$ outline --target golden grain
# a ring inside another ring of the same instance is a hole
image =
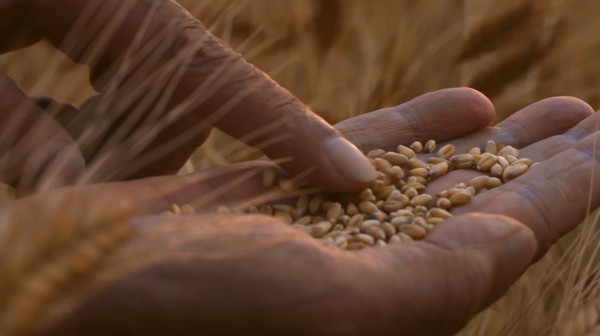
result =
[[[454,206],[467,204],[466,203],[470,202],[472,195],[469,193],[463,191],[459,191],[450,196],[449,200],[452,204]]]
[[[502,178],[504,181],[508,181],[513,179],[521,175],[526,172],[529,168],[528,164],[522,163],[517,163],[519,164],[512,165],[506,168],[502,174]]]
[[[398,153],[403,155],[407,157],[409,159],[414,158],[416,157],[416,153],[410,148],[403,145],[399,145],[397,148]]]
[[[419,153],[423,151],[423,144],[419,141],[415,141],[408,147],[416,153]]]
[[[393,165],[398,166],[402,166],[406,164],[408,162],[409,158],[405,155],[400,153],[391,152],[387,152],[382,156],[381,157],[386,160]]]
[[[431,195],[427,194],[421,194],[416,196],[411,199],[411,206],[415,207],[416,206],[424,206],[430,203],[433,198]]]
[[[424,152],[427,153],[431,153],[435,151],[436,147],[436,141],[432,139],[431,139],[427,141],[424,146]]]
[[[498,163],[495,164],[491,166],[490,171],[491,176],[496,177],[501,177],[503,173],[503,169],[501,165]]]
[[[382,149],[375,149],[373,150],[372,150],[367,153],[367,157],[373,159],[381,157],[386,153],[386,151]]]
[[[451,144],[446,144],[439,149],[437,153],[438,156],[445,159],[448,159],[454,154],[455,150],[455,146]]]
[[[409,236],[413,239],[421,239],[425,237],[427,233],[427,230],[423,227],[419,225],[411,224],[405,224],[400,226],[400,231],[405,234]]]
[[[330,232],[333,226],[333,224],[329,221],[324,221],[314,224],[310,230],[310,233],[313,237],[318,238],[323,237],[326,233]]]
[[[449,168],[449,164],[446,162],[441,162],[443,163],[439,163],[432,166],[431,167],[429,171],[429,176],[432,178],[437,178],[442,176],[448,172]]]
[[[429,165],[423,161],[417,158],[410,158],[408,162],[408,167],[411,169],[419,168],[423,168],[425,169],[429,168]]]

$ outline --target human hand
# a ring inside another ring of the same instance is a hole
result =
[[[233,136],[262,150],[292,174],[308,174],[308,178],[322,188],[338,192],[356,191],[367,186],[375,177],[375,172],[361,153],[330,126],[292,95],[250,64],[213,35],[174,1],[69,0],[49,1],[30,0],[18,1],[0,0],[0,53],[25,46],[44,38],[73,60],[90,67],[92,85],[99,91],[99,95],[88,99],[80,108],[48,99],[44,102],[74,116],[67,121],[70,135],[42,109],[37,107],[9,78],[0,75],[0,133],[9,135],[0,140],[0,149],[4,153],[0,165],[0,179],[26,190],[47,189],[65,184],[98,182],[176,173],[190,155],[205,139],[214,125]],[[19,125],[19,132],[13,133],[15,125]]]
[[[592,164],[598,151],[592,146],[599,117],[583,102],[570,98],[551,98],[529,106],[498,125],[469,135],[460,134],[464,124],[448,127],[448,120],[490,122],[494,111],[487,99],[467,89],[451,89],[424,95],[398,107],[385,109],[352,119],[335,126],[362,149],[393,148],[399,143],[409,144],[416,139],[450,140],[461,150],[483,145],[487,139],[521,148],[523,155],[541,163],[511,182],[476,197],[471,204],[453,209],[454,217],[439,224],[423,241],[366,249],[356,252],[341,252],[321,246],[312,238],[272,218],[260,216],[223,216],[206,214],[179,217],[147,216],[134,219],[135,237],[108,260],[91,286],[102,284],[100,291],[47,330],[47,334],[84,333],[90,329],[113,334],[151,331],[157,334],[201,330],[213,334],[391,334],[448,334],[457,330],[472,316],[498,298],[553,241],[576,226],[586,214],[585,206],[556,207],[590,189],[591,208],[598,207],[600,191],[596,186],[600,169]],[[167,193],[157,189],[154,196],[166,196],[156,203],[141,203],[138,212],[165,210],[170,202],[191,203],[211,188],[187,177],[172,176],[114,184],[117,190],[129,184],[160,179],[160,183],[150,182],[152,186],[170,184],[176,187]],[[260,188],[259,178],[249,178],[235,189],[243,192],[216,196],[215,203],[241,201]],[[446,184],[469,177],[461,171],[447,175]],[[248,171],[265,169],[270,164],[263,162],[247,165]],[[114,307],[123,307],[121,319],[115,320]]]

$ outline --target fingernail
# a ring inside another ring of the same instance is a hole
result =
[[[328,157],[330,162],[344,178],[352,182],[363,183],[372,182],[376,177],[376,171],[364,155],[351,143],[343,137],[335,137],[327,140],[324,145]]]

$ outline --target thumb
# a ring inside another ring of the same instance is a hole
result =
[[[377,267],[371,274],[382,274],[368,283],[374,295],[369,297],[368,308],[382,310],[376,314],[369,314],[380,318],[364,322],[371,324],[371,328],[379,329],[385,326],[378,334],[393,333],[394,327],[401,325],[406,328],[406,334],[414,335],[427,334],[448,334],[458,331],[474,315],[495,301],[517,280],[530,264],[536,250],[536,240],[531,230],[521,223],[506,216],[475,213],[455,217],[439,224],[424,241],[394,245],[380,249],[367,249],[359,252],[369,268]]]

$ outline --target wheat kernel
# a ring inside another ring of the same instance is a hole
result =
[[[487,182],[486,180],[485,187],[488,189],[490,189],[498,187],[502,185],[502,181],[499,178],[495,177],[488,177]]]
[[[465,187],[464,191],[472,195],[473,196],[475,196],[477,192],[474,187],[470,186],[466,188]]]
[[[350,227],[355,227],[359,225],[363,222],[364,218],[364,215],[362,214],[354,214],[350,219],[347,226]]]
[[[427,194],[421,194],[416,196],[411,199],[411,204],[413,207],[416,206],[422,206],[426,205],[430,203],[433,197],[431,195]]]
[[[262,175],[263,186],[270,188],[275,186],[277,179],[277,174],[275,170],[276,169],[268,169],[263,172],[263,177]]]
[[[434,139],[430,139],[425,143],[424,148],[425,153],[431,153],[435,151],[436,147],[436,142]]]
[[[442,208],[436,207],[434,207],[428,212],[431,217],[434,217],[446,219],[452,217],[452,214],[450,213],[446,210]]]
[[[485,148],[485,152],[490,153],[495,155],[499,153],[498,152],[497,146],[495,142],[491,140],[488,140],[486,143]]]
[[[392,244],[401,243],[403,241],[401,237],[397,235],[392,235],[388,240],[388,244]]]
[[[527,158],[521,158],[511,163],[511,165],[519,164],[520,163],[525,164],[529,167],[531,167],[533,163],[533,161],[531,159]]]
[[[310,199],[308,207],[310,212],[311,213],[316,215],[320,209],[324,201],[324,196],[320,194],[317,194]]]
[[[386,160],[393,165],[398,166],[402,166],[408,163],[409,158],[405,155],[400,153],[391,152],[387,152],[381,157]]]
[[[406,184],[422,184],[424,185],[428,183],[428,179],[422,176],[409,176],[406,182],[408,183]]]
[[[415,168],[410,170],[409,171],[409,175],[412,176],[416,176],[425,177],[429,176],[429,171],[425,168]]]
[[[427,233],[427,232],[425,228],[418,225],[412,224],[406,224],[400,226],[400,231],[405,234],[409,236],[413,239],[421,239],[425,237]]]
[[[386,151],[382,149],[376,149],[369,151],[366,156],[373,159],[381,157],[386,153]]]
[[[383,222],[380,227],[384,232],[385,233],[387,238],[391,238],[393,236],[397,233],[396,227],[389,222]]]
[[[436,202],[436,206],[443,209],[448,210],[452,208],[452,202],[447,198],[438,198]]]
[[[259,207],[259,213],[266,215],[272,216],[273,214],[273,210],[271,206],[269,205],[263,205]]]
[[[422,152],[423,148],[423,144],[419,141],[415,141],[408,147],[411,149],[416,153]]]
[[[359,213],[359,210],[356,204],[354,203],[349,203],[346,207],[346,214],[350,216],[353,216]]]
[[[523,163],[519,163],[508,167],[503,171],[502,178],[504,181],[508,181],[513,179],[521,175],[527,171],[529,167],[525,164]]]
[[[375,242],[375,246],[387,246],[387,242],[386,244],[385,240],[380,239]]]
[[[370,235],[362,233],[359,233],[354,236],[358,241],[364,244],[371,245],[373,245],[375,241],[375,239]]]
[[[375,204],[369,201],[363,200],[365,201],[361,201],[358,205],[359,209],[362,213],[368,214],[371,214],[378,210]]]
[[[382,207],[384,211],[388,212],[388,213],[396,211],[402,208],[403,208],[404,205],[400,201],[388,200],[390,201],[385,201]]]
[[[324,220],[326,219],[321,216],[312,216],[311,223],[311,224],[315,224],[319,222],[326,221]]]
[[[446,144],[439,149],[437,153],[438,156],[445,159],[449,159],[453,154],[455,151],[455,146],[451,144]]]
[[[493,165],[490,170],[490,174],[495,177],[501,177],[503,173],[503,169],[501,165],[497,163]]]
[[[373,215],[379,222],[383,222],[383,221],[387,220],[387,214],[384,213],[384,212],[377,210]]]
[[[326,219],[331,221],[332,220],[334,221],[340,217],[342,213],[342,208],[341,204],[336,202],[327,210],[326,215]]]
[[[470,169],[474,167],[475,167],[476,163],[474,158],[473,155],[469,154],[459,154],[452,156],[450,159],[451,164],[454,169]]]
[[[324,235],[332,230],[333,224],[329,221],[323,221],[316,224],[314,224],[311,228],[310,233],[313,237],[318,238],[323,237]]]
[[[361,200],[373,201],[377,200],[376,199],[371,188],[368,188],[360,192],[359,196]]]
[[[391,171],[389,175],[392,179],[400,179],[404,177],[404,171],[401,167],[397,166],[393,166]]]
[[[502,156],[498,156],[498,164],[504,169],[510,165],[510,164],[506,158]]]
[[[430,157],[427,159],[427,163],[431,165],[442,163],[444,162],[448,163],[450,162],[446,159],[441,157]]]
[[[427,219],[427,223],[430,225],[434,225],[434,226],[441,222],[445,220],[445,218],[436,217],[432,217]]]
[[[452,195],[449,199],[453,206],[466,204],[466,203],[470,202],[472,195],[466,192],[462,191],[461,191]]]
[[[403,145],[399,145],[397,148],[398,153],[403,155],[407,157],[408,159],[417,157],[416,156],[416,153],[410,148]]]
[[[408,224],[412,223],[413,219],[413,218],[412,214],[411,216],[400,216],[392,218],[390,222],[393,226],[398,227],[401,225]]]
[[[380,227],[376,226],[366,227],[365,233],[370,235],[371,236],[376,240],[380,239],[384,239],[386,238],[386,234],[385,233]]]
[[[396,189],[393,189],[388,196],[387,195],[386,201],[401,201],[400,198],[403,195],[400,190]]]
[[[189,204],[185,204],[181,206],[181,215],[195,215],[196,213],[195,209]],[[249,213],[255,213],[259,211],[255,208],[257,207],[251,207],[251,209],[255,209],[257,210]]]
[[[374,165],[376,169],[386,174],[390,174],[392,171],[392,164],[388,161],[384,159],[380,158],[375,158],[374,161]]]
[[[466,152],[469,154],[474,155],[472,156],[480,155],[482,154],[481,149],[482,148],[476,147],[472,147]]]
[[[511,155],[517,157],[519,154],[519,150],[509,145],[503,147],[499,150],[498,155],[501,156]]]
[[[441,162],[443,163],[436,164],[430,167],[429,176],[433,178],[437,178],[441,176],[442,176],[448,172],[449,166],[447,162]]]
[[[386,199],[393,190],[396,190],[394,186],[390,185],[388,185],[379,190],[375,193],[375,197],[380,200]]]
[[[514,162],[518,160],[518,158],[512,155],[506,155],[504,156],[509,163],[509,164],[513,164]]]
[[[305,194],[299,197],[296,203],[296,208],[298,215],[299,216],[305,215],[304,214],[308,209],[308,202],[309,200],[307,195]]]
[[[497,156],[493,154],[487,152],[482,154],[480,159],[477,164],[477,169],[480,171],[486,172],[490,170],[490,169],[497,161]]]
[[[379,220],[373,219],[369,219],[363,221],[358,224],[358,228],[364,231],[369,227],[373,226],[377,226],[377,227],[381,225],[381,223]]]
[[[222,214],[227,214],[231,213],[231,210],[227,207],[223,206],[219,206],[216,211],[217,213]],[[174,214],[173,209],[173,205],[177,206],[175,205],[177,204],[172,204],[170,210],[170,212]],[[271,215],[270,213],[269,215]]]
[[[415,217],[413,220],[413,224],[416,225],[420,226],[424,228],[427,226],[427,222],[425,218],[421,217]]]
[[[340,241],[335,241],[335,245],[340,249],[342,250],[346,250],[348,245],[348,241],[349,240],[345,239]]]
[[[423,161],[417,158],[411,158],[413,159],[409,159],[408,164],[409,169],[420,168],[425,168],[425,169],[429,168],[429,165]]]
[[[480,191],[481,189],[485,188],[489,177],[484,175],[480,176],[479,176],[472,178],[469,182],[469,186],[473,187],[476,191]]]
[[[411,199],[419,194],[419,193],[416,188],[412,187],[409,187],[404,193],[407,197],[411,198]],[[406,185],[409,186],[411,185]]]
[[[170,211],[174,214],[179,215],[181,214],[181,210],[179,206],[177,204],[173,203],[170,206]]]

